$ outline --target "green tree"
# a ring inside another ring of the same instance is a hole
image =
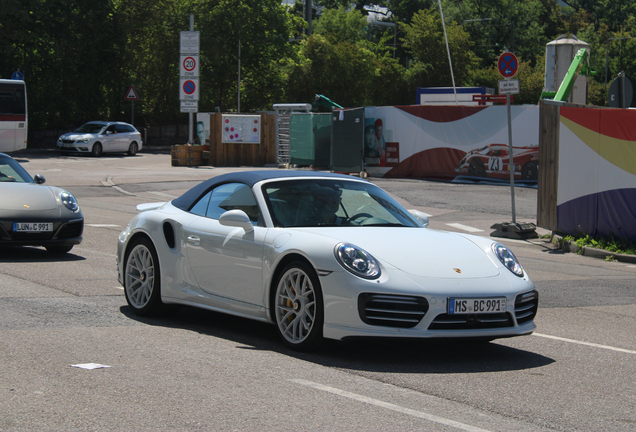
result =
[[[405,36],[402,40],[405,47],[412,56],[415,62],[409,72],[409,78],[412,84],[420,87],[451,86],[452,82],[443,28],[438,10],[423,10],[414,15],[411,25],[400,24],[401,28]],[[471,50],[473,44],[468,33],[459,25],[455,22],[447,22],[446,27],[455,83],[458,87],[469,83],[472,72],[477,68],[479,60]]]
[[[238,53],[240,39],[241,65],[241,111],[248,111],[258,109],[271,109],[271,104],[277,102],[283,96],[285,84],[283,80],[282,62],[293,53],[289,39],[299,25],[299,19],[292,16],[284,5],[277,0],[216,0],[214,1],[200,1],[197,8],[198,26],[201,30],[201,86],[203,94],[200,104],[200,110],[212,110],[216,105],[225,111],[237,108],[238,84]]]

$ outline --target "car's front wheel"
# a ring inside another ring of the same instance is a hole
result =
[[[288,347],[298,350],[316,349],[322,341],[322,331],[324,319],[323,302],[321,287],[316,273],[310,266],[303,262],[298,261],[291,263],[284,268],[277,281],[276,288],[273,292],[272,304],[274,308],[274,315],[277,332]]]
[[[94,157],[100,157],[103,151],[102,145],[99,143],[95,143],[92,148],[91,153]]]
[[[138,145],[136,142],[132,142],[129,147],[128,151],[128,155],[131,156],[135,156],[138,151]]]
[[[144,316],[153,314],[159,312],[162,308],[163,304],[161,300],[160,287],[160,271],[158,259],[156,251],[152,243],[149,239],[144,237],[136,240],[129,249],[125,257],[124,264],[124,290],[126,299],[128,304],[135,314]]]

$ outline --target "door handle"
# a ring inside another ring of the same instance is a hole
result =
[[[194,245],[200,245],[201,240],[200,239],[198,236],[189,236],[188,235],[187,240]]]

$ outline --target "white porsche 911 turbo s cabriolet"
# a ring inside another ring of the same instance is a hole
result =
[[[138,205],[139,212],[119,236],[117,254],[119,282],[124,286],[126,300],[134,313],[141,315],[157,313],[166,304],[188,305],[273,323],[285,344],[296,349],[309,349],[318,346],[323,338],[340,340],[353,337],[435,338],[473,338],[483,340],[532,334],[538,306],[538,292],[512,252],[506,246],[483,237],[429,229],[427,216],[415,210],[407,211],[384,191],[368,181],[333,173],[286,171],[251,171],[221,175],[203,182],[170,202]]]

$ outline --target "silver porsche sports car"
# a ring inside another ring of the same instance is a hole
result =
[[[10,156],[0,153],[0,246],[44,246],[50,253],[65,253],[71,250],[73,246],[81,243],[84,224],[84,220],[78,204],[74,196],[65,190],[54,186],[44,186],[45,178],[38,174],[33,177],[16,161]]]
[[[290,171],[254,171],[222,175],[203,182],[169,203],[144,203],[119,237],[117,252],[118,274],[131,310],[140,315],[155,313],[166,304],[189,305],[273,323],[284,343],[296,349],[315,348],[323,338],[339,340],[352,337],[444,338],[473,338],[486,340],[530,334],[536,328],[533,321],[538,309],[538,292],[512,252],[504,245],[482,237],[427,229],[427,216],[415,210],[407,211],[383,190],[368,181],[340,174]]]

